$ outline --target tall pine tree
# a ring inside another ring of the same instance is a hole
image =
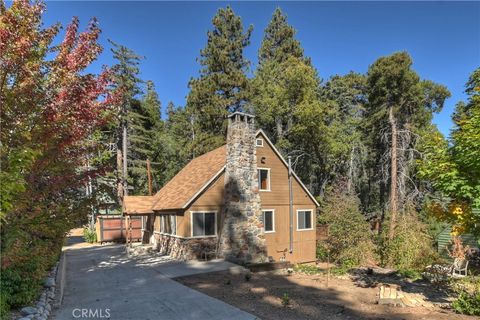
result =
[[[301,59],[305,58],[304,57],[303,49],[300,43],[295,37],[296,31],[292,26],[288,24],[286,14],[285,16],[279,7],[274,12],[270,21],[264,33],[264,36],[258,56],[259,60],[259,65],[272,60],[278,63],[284,62],[291,56]]]
[[[161,119],[160,108],[160,102],[152,81],[147,81],[146,86],[146,91],[141,100],[132,100],[131,107],[128,111],[128,150],[127,157],[128,159],[129,185],[133,187],[133,194],[148,194],[148,179],[146,161],[150,160],[155,185],[159,186],[161,175],[157,173],[161,170],[162,161],[161,144],[161,134],[163,131],[163,123]]]
[[[202,67],[200,71],[200,78],[190,80],[189,86],[191,90],[187,99],[187,111],[191,116],[191,120],[194,124],[193,137],[194,141],[191,152],[192,156],[197,156],[223,144],[226,130],[226,116],[231,112],[245,109],[249,97],[248,82],[246,74],[249,64],[243,53],[244,48],[250,43],[250,36],[253,29],[251,25],[245,32],[240,17],[236,15],[230,6],[219,9],[212,20],[213,29],[207,32],[208,39],[206,47],[201,51],[199,61]]]
[[[141,93],[140,86],[142,82],[139,77],[139,65],[142,58],[130,49],[122,45],[109,40],[112,46],[113,57],[117,62],[112,68],[114,72],[114,88],[123,95],[119,105],[120,112],[118,115],[117,120],[108,131],[113,137],[116,142],[116,166],[117,188],[117,195],[120,203],[125,193],[124,189],[126,186],[123,182],[123,167],[124,157],[122,147],[123,126],[128,126],[128,112],[132,109],[132,105],[139,103],[134,97]]]
[[[297,66],[299,69],[311,67],[306,63],[300,43],[295,38],[296,30],[287,23],[287,18],[278,7],[273,13],[272,18],[264,32],[264,36],[258,56],[259,66],[255,73],[252,88],[252,100],[258,124],[268,133],[276,145],[282,150],[290,149],[290,142],[288,136],[293,124],[293,114],[304,93],[310,89],[318,91],[319,79],[315,79],[307,89],[306,83],[297,82],[301,78],[292,79],[300,74],[294,71]],[[305,74],[312,74],[308,69]],[[314,77],[317,78],[316,71]],[[292,85],[295,82],[297,86]]]
[[[407,52],[399,52],[389,56],[380,58],[370,66],[367,74],[368,94],[368,102],[366,106],[366,133],[372,155],[372,162],[371,166],[373,183],[379,185],[379,196],[382,221],[387,209],[390,214],[390,222],[389,239],[393,238],[395,233],[395,225],[398,215],[405,207],[408,201],[412,201],[416,194],[410,195],[409,192],[412,188],[413,165],[417,156],[415,151],[416,139],[419,130],[431,123],[432,113],[440,111],[445,100],[450,94],[446,87],[439,85],[427,80],[421,80],[417,73],[411,68],[413,62]]]

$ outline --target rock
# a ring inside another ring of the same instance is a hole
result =
[[[46,305],[46,310],[50,312],[51,310],[51,305],[49,304]]]
[[[27,307],[25,307],[21,309],[21,314],[25,316],[32,314],[36,314],[38,312],[37,309],[37,308],[29,306]]]
[[[21,317],[23,318],[19,318],[18,320],[29,320],[32,318],[25,317]]]
[[[367,274],[376,275],[391,275],[395,273],[396,271],[397,270],[384,268],[378,267],[367,268]]]
[[[44,287],[51,288],[51,287],[55,287],[56,283],[55,285],[55,279],[51,277],[49,278],[47,278],[44,283]]]

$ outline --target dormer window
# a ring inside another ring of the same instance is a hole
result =
[[[261,138],[257,139],[256,140],[256,147],[263,147],[263,139],[259,139]]]

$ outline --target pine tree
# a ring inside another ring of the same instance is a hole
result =
[[[192,153],[197,156],[218,146],[223,144],[226,130],[226,116],[231,112],[245,109],[248,99],[248,80],[246,74],[249,64],[243,53],[244,48],[249,45],[252,25],[245,32],[240,17],[236,15],[230,6],[219,9],[212,20],[213,30],[208,31],[207,35],[208,39],[206,47],[201,51],[199,61],[202,67],[199,78],[190,80],[189,86],[191,90],[187,99],[187,112],[191,114],[191,119],[194,123],[194,143],[192,147]]]
[[[287,137],[293,125],[293,115],[296,106],[303,95],[302,90],[309,91],[303,87],[307,84],[289,77],[300,75],[294,71],[296,67],[303,68],[304,63],[306,68],[312,68],[304,57],[300,42],[294,38],[296,30],[288,24],[286,17],[278,7],[274,12],[271,19],[265,31],[258,57],[259,61],[259,66],[255,73],[252,86],[252,100],[258,124],[271,136],[274,143],[282,150],[287,150],[290,146],[290,142]],[[313,90],[318,92],[319,79],[315,79]],[[296,83],[300,86],[294,87],[291,83]],[[311,74],[310,70],[306,70],[306,74]]]
[[[121,93],[123,98],[120,103],[120,112],[114,125],[107,131],[114,136],[110,137],[117,143],[116,164],[117,190],[117,195],[120,202],[121,202],[125,193],[124,188],[127,186],[123,184],[123,167],[122,136],[124,126],[128,126],[128,112],[132,109],[134,104],[138,104],[138,100],[135,100],[135,96],[141,93],[140,85],[142,82],[139,77],[139,64],[142,57],[138,55],[130,49],[124,46],[109,40],[112,45],[113,58],[118,61],[112,68],[114,72],[114,84],[115,90]]]
[[[160,175],[155,173],[159,171],[162,164],[161,141],[163,129],[163,123],[161,119],[160,108],[160,103],[152,81],[147,81],[146,91],[141,100],[132,100],[131,107],[128,111],[128,138],[129,146],[127,155],[128,159],[129,183],[133,188],[133,193],[143,195],[148,194],[148,180],[146,162],[148,159],[151,163],[153,176],[155,177],[154,182],[156,185],[160,184]]]
[[[412,167],[417,156],[415,153],[416,131],[430,124],[432,117],[432,112],[440,111],[446,98],[451,95],[445,87],[426,80],[422,81],[416,72],[411,69],[412,59],[406,52],[399,52],[389,56],[380,58],[370,66],[367,74],[368,94],[368,100],[366,112],[367,121],[366,132],[372,153],[371,157],[373,161],[371,168],[375,182],[379,185],[382,216],[382,221],[387,207],[390,214],[390,224],[389,239],[394,238],[395,223],[400,210],[404,208],[407,198],[412,198],[408,193],[407,179],[412,175]],[[388,195],[388,205],[386,205],[386,195]]]
[[[334,151],[334,156],[336,164],[334,174],[346,178],[346,188],[348,192],[357,191],[363,202],[368,201],[369,194],[365,191],[365,174],[366,148],[363,138],[361,127],[364,116],[364,112],[366,100],[366,76],[357,73],[351,72],[343,76],[337,75],[332,76],[325,84],[322,91],[323,99],[336,102],[337,112],[336,117],[330,128],[335,130]]]
[[[274,60],[278,63],[285,62],[288,58],[292,56],[300,59],[304,59],[304,52],[299,41],[295,39],[296,30],[292,26],[287,23],[287,17],[283,13],[279,7],[273,13],[272,18],[264,32],[264,36],[258,56],[259,60],[259,64],[263,64],[265,62]]]

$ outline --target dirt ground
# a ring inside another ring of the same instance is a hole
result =
[[[278,272],[272,272],[254,273],[247,282],[244,275],[233,275],[227,272],[218,272],[174,279],[181,283],[253,314],[262,319],[282,320],[297,319],[405,319],[409,320],[418,319],[475,319],[472,317],[456,314],[450,310],[443,309],[436,305],[430,308],[422,307],[396,307],[377,304],[379,289],[375,284],[371,287],[363,285],[366,279],[352,279],[348,277],[336,278],[330,278],[329,286],[326,285],[326,278],[325,274],[308,275],[300,273],[295,273],[289,276]],[[285,293],[289,297],[289,306],[283,307],[281,298]]]

